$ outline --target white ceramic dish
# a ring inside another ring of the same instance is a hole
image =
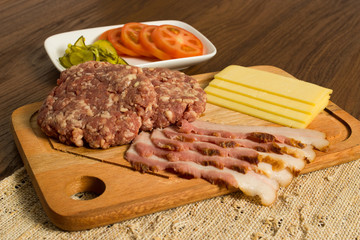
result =
[[[216,48],[204,35],[191,26],[183,22],[175,20],[164,20],[160,21],[143,22],[146,24],[153,25],[158,25],[169,24],[178,26],[191,32],[201,40],[204,46],[204,54],[200,56],[159,61],[155,60],[152,61],[145,59],[130,57],[124,57],[128,64],[143,67],[163,67],[173,69],[182,69],[210,59],[216,54]],[[67,32],[54,35],[47,38],[44,43],[45,49],[52,62],[60,72],[66,69],[59,63],[59,57],[63,56],[66,48],[69,43],[74,44],[77,39],[81,36],[85,36],[85,44],[92,44],[100,35],[100,34],[109,29],[115,28],[123,26],[123,24],[119,25],[116,25],[86,29]]]

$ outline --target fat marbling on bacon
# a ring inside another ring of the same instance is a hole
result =
[[[329,144],[324,134],[315,130],[303,129],[295,129],[282,127],[226,125],[213,123],[197,120],[193,122],[183,120],[176,126],[171,126],[160,129],[155,129],[151,132],[141,132],[134,140],[125,154],[125,158],[130,162],[135,169],[141,172],[171,170],[179,174],[203,179],[216,184],[224,184],[229,187],[237,188],[247,195],[259,197],[263,205],[270,205],[275,201],[279,187],[286,187],[297,174],[305,167],[306,163],[314,160],[315,156],[314,148],[324,150]]]

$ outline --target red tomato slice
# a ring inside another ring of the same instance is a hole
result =
[[[117,51],[119,55],[125,55],[137,57],[139,56],[141,56],[125,46],[124,45],[121,39],[122,28],[121,27],[119,28],[111,29],[108,33],[107,39],[109,40]]]
[[[166,60],[171,59],[171,56],[158,48],[153,41],[151,35],[154,30],[157,26],[150,25],[145,27],[140,31],[139,37],[139,41],[141,45],[145,48],[154,56],[160,59],[161,60]]]
[[[194,35],[186,30],[176,26],[170,25],[161,25],[154,30],[151,36],[156,46],[165,52],[176,58],[180,58],[187,57],[202,55],[203,53],[203,45],[201,41]]]
[[[108,40],[108,33],[112,30],[108,30],[104,32],[97,38],[100,40]]]
[[[139,39],[139,35],[141,30],[147,25],[139,23],[134,22],[132,23],[128,23],[123,26],[121,36],[122,41],[126,47],[132,50],[138,54],[144,56],[148,57],[152,57],[152,55],[140,44]]]

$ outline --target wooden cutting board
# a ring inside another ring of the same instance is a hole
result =
[[[229,193],[237,190],[219,187],[201,179],[182,179],[170,173],[162,172],[155,174],[142,174],[133,170],[123,156],[128,146],[115,147],[105,150],[97,150],[85,148],[78,148],[64,145],[52,139],[47,138],[41,131],[36,123],[37,113],[41,103],[34,103],[22,107],[14,111],[12,115],[12,128],[15,140],[23,161],[44,209],[51,221],[60,228],[66,230],[82,230],[113,223],[132,218]],[[310,124],[309,128],[325,132],[330,142],[330,149],[326,152],[317,152],[317,158],[301,172],[303,174],[354,160],[360,158],[360,122],[330,101],[327,108]],[[207,104],[207,109],[201,119],[218,123],[255,125],[276,125],[266,121],[209,104]],[[208,73],[194,76],[204,88],[216,73]],[[98,196],[90,200],[75,200],[72,195],[84,192],[92,192]],[[255,68],[288,76],[288,74],[280,69],[269,66],[258,66]]]

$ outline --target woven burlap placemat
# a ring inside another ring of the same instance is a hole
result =
[[[355,239],[360,240],[360,159],[346,164],[307,174],[301,175],[294,179],[290,186],[280,190],[276,203],[270,207],[264,207],[239,192],[198,202],[191,204],[110,225],[85,231],[70,232],[62,231],[51,223],[44,212],[26,171],[23,167],[9,177],[0,182],[0,239]]]

